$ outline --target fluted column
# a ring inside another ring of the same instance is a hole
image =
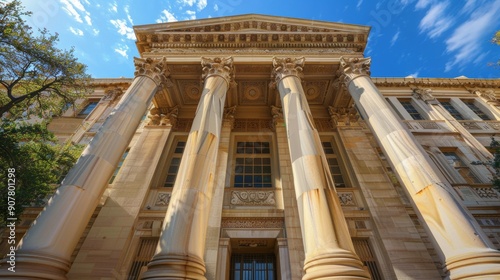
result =
[[[369,77],[370,58],[341,58],[341,65],[344,81],[358,108],[385,152],[388,159],[394,167],[412,200],[415,209],[435,243],[445,268],[448,279],[500,279],[500,252],[493,249],[492,245],[472,216],[452,193],[452,187],[430,164],[431,160],[411,133],[405,128],[400,120],[391,110],[378,90]]]
[[[204,275],[206,270],[203,258],[204,254],[206,234],[214,182],[214,176],[226,93],[233,73],[232,58],[219,59],[202,58],[204,87],[182,158],[168,209],[164,221],[164,225],[156,253],[152,260],[148,265],[148,271],[141,275],[141,279],[206,279]]]
[[[107,186],[107,183],[120,159],[158,88],[168,75],[165,58],[159,60],[149,59],[135,59],[136,68],[135,79],[123,97],[84,151],[61,185],[21,241],[16,254],[16,273],[0,271],[0,277],[31,279],[65,279],[70,266],[70,258],[102,195]]]
[[[297,204],[303,236],[305,255],[304,269],[306,273],[303,279],[370,279],[368,273],[363,269],[363,265],[355,253],[346,223],[322,147],[301,83],[302,68],[304,64],[304,58],[295,59],[287,58],[283,59],[273,58],[274,74],[281,98],[288,139]]]

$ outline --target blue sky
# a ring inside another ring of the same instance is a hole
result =
[[[472,78],[500,78],[500,68],[488,65],[500,59],[500,48],[490,41],[496,30],[500,30],[500,0],[390,0],[380,1],[358,0],[293,1],[277,0],[170,0],[106,0],[102,1],[82,0],[22,0],[23,5],[34,14],[27,20],[34,28],[45,28],[60,35],[60,47],[67,49],[73,46],[79,61],[87,65],[89,74],[96,78],[133,77],[133,57],[138,56],[132,26],[139,25],[253,13],[365,25],[372,27],[365,55],[372,57],[372,77],[403,77],[407,76],[452,78],[463,75]]]

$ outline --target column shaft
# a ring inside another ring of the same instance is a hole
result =
[[[363,265],[355,253],[345,220],[324,153],[299,77],[305,59],[275,59],[273,60],[274,70],[283,107],[283,113],[287,130],[294,183],[306,257],[304,267],[306,273],[303,279],[370,279],[368,273],[363,269]]]
[[[148,271],[141,275],[141,279],[163,279],[167,278],[192,279],[205,279],[205,265],[203,260],[208,219],[213,191],[215,169],[226,93],[229,85],[230,72],[232,71],[232,58],[224,59],[203,59],[205,75],[205,84],[183,155],[170,201],[156,253],[148,267]]]
[[[434,169],[428,156],[410,132],[404,127],[399,119],[391,110],[381,94],[368,76],[369,59],[356,59],[342,59],[341,63],[346,79],[348,90],[384,151],[388,159],[395,169],[412,200],[414,207],[437,246],[449,279],[467,279],[471,277],[485,277],[483,279],[492,279],[500,276],[500,252],[493,249],[491,244],[473,217],[458,200],[453,193],[452,186]]]
[[[147,76],[140,74],[136,77],[122,99],[104,123],[68,174],[61,185],[21,241],[16,255],[16,273],[8,274],[12,278],[49,279],[66,279],[65,275],[69,269],[71,255],[79,240],[106,187],[107,183],[134,133],[153,97],[157,90],[158,86],[151,73]],[[154,67],[158,70],[153,74],[164,76],[163,69],[166,65],[164,60],[158,62],[141,60],[141,69]]]

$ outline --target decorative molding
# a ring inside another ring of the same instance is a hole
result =
[[[354,79],[361,76],[370,76],[371,72],[370,71],[371,62],[371,58],[348,58],[340,57],[340,70],[343,76],[343,82],[347,85]],[[342,75],[341,78],[342,80]]]
[[[481,97],[488,101],[493,101],[493,102],[497,101],[494,90],[490,89],[486,89],[488,90],[471,90],[470,92],[479,96],[480,97]]]
[[[169,88],[173,83],[167,78],[170,74],[168,67],[167,68],[166,58],[164,57],[156,59],[152,58],[140,58],[134,57],[134,61],[135,69],[134,76],[137,77],[142,76],[146,76],[152,79],[157,85],[157,86],[161,86],[165,85]]]
[[[218,48],[193,48],[197,45],[187,44],[173,46],[169,44],[154,44],[151,46],[155,49],[151,50],[152,53],[185,54],[205,54],[209,55],[214,54],[226,54],[239,55],[243,54],[268,55],[299,55],[304,54],[308,55],[315,54],[347,54],[352,55],[360,53],[360,47],[362,46],[345,47],[346,44],[321,44],[323,48],[311,48],[304,45],[304,49],[286,49],[281,47],[286,47],[286,43],[278,43],[277,45],[278,49],[271,48],[276,44],[265,44],[259,47],[252,45],[251,48],[234,49],[235,45],[231,47],[232,44],[217,43]],[[241,43],[239,45],[235,47],[241,47]]]
[[[267,120],[257,119],[235,119],[233,130],[235,132],[268,132],[273,131],[272,121],[268,119]]]
[[[231,57],[222,58],[218,57],[211,59],[213,58],[202,57],[201,66],[202,64],[202,81],[211,76],[219,76],[223,78],[227,83],[229,87],[234,79],[234,75],[233,58]]]
[[[259,191],[247,190],[243,191],[235,190],[231,192],[231,199],[230,204],[237,206],[273,206],[276,204],[274,191]]]
[[[293,58],[281,58],[273,57],[273,67],[272,76],[274,77],[276,84],[282,79],[289,76],[294,76],[301,79],[303,75],[303,69],[305,61],[305,57]]]
[[[281,218],[266,218],[262,217],[256,218],[249,218],[240,217],[236,218],[222,218],[221,224],[221,228],[284,228],[284,220]]]
[[[477,91],[483,91],[480,89],[488,90],[492,90],[495,88],[500,88],[500,79],[456,79],[434,78],[375,78],[371,77],[372,81],[374,82],[377,87],[405,87],[436,88],[451,88],[455,87],[459,88],[463,90],[464,87],[472,88],[476,88]]]
[[[481,188],[472,188],[477,195],[482,198],[490,199],[494,199],[498,200],[500,198],[500,194],[493,188],[489,187],[483,187]]]

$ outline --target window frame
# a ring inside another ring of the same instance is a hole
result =
[[[86,118],[90,115],[91,115],[94,110],[96,109],[99,104],[99,100],[95,99],[91,99],[87,100],[84,106],[79,111],[77,115],[78,118]],[[85,113],[86,110],[93,105],[92,109],[87,113]]]

